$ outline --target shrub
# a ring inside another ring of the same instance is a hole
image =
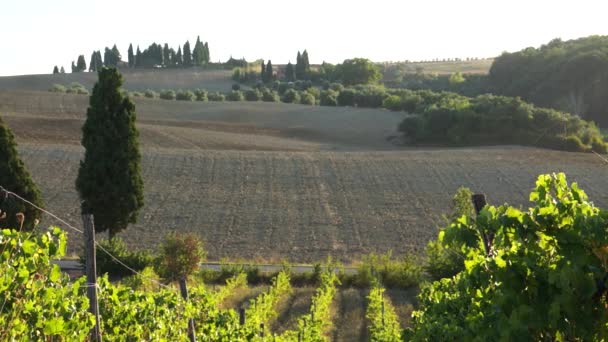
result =
[[[337,98],[338,104],[341,106],[355,106],[355,98],[357,94],[356,90],[350,89],[344,89],[344,90],[340,92]]]
[[[178,91],[176,95],[176,99],[182,101],[194,101],[196,97],[194,93],[188,90],[178,90]]]
[[[159,97],[162,99],[169,100],[175,100],[176,98],[176,93],[172,90],[161,90],[160,93]]]
[[[382,107],[383,101],[388,96],[383,88],[379,87],[369,87],[359,86],[356,93],[355,98],[355,103],[357,107],[372,108],[378,108]]]
[[[203,102],[209,101],[208,100],[208,94],[206,90],[202,89],[195,89],[194,93],[196,97],[196,101]]]
[[[338,104],[337,98],[338,94],[338,93],[332,90],[329,90],[321,92],[320,97],[320,105],[325,106],[337,106]]]
[[[97,272],[99,275],[107,273],[112,276],[126,276],[134,274],[122,265],[117,262],[104,251],[105,250],[114,256],[132,269],[139,272],[148,266],[151,266],[153,262],[153,258],[151,254],[145,251],[133,251],[127,247],[123,240],[118,237],[113,237],[112,239],[100,241],[101,249],[98,245],[96,248],[96,260]],[[80,259],[81,263],[85,263],[84,255]]]
[[[195,235],[190,233],[186,234],[170,233],[165,238],[161,246],[160,254],[155,263],[155,270],[160,276],[168,281],[175,281],[187,278],[200,268],[201,263],[205,257],[205,253],[201,239]]]
[[[299,103],[300,100],[298,92],[293,89],[289,89],[284,93],[282,98],[281,99],[282,102],[287,103]]]
[[[152,90],[148,89],[144,92],[144,96],[147,98],[154,98],[158,97],[158,94]]]
[[[330,87],[328,88],[338,93],[342,92],[344,90],[344,86],[340,83],[331,83]]]
[[[301,92],[300,95],[300,102],[301,104],[310,105],[314,105],[315,103],[315,97],[311,94],[307,92]]]
[[[219,102],[223,102],[225,99],[225,95],[221,93],[218,92],[208,93],[208,100],[210,101]]]
[[[158,289],[159,276],[155,273],[153,267],[147,266],[138,274],[133,275],[125,277],[121,281],[122,284],[134,290],[139,291],[145,291],[152,292]]]
[[[143,97],[143,94],[139,92],[136,91],[130,92],[129,96],[130,95],[132,97],[138,98]]]
[[[379,255],[373,253],[364,257],[362,263],[358,266],[357,275],[355,281],[355,285],[359,287],[368,287],[378,282],[389,288],[407,288],[418,285],[423,280],[423,268],[419,261],[414,256],[406,256],[399,260],[393,259],[392,252]]]
[[[241,87],[238,83],[235,83],[233,84],[231,89],[234,91],[238,91],[242,88]]]
[[[279,83],[277,90],[280,96],[284,95],[286,91],[290,89],[294,89],[294,83],[290,82],[288,83],[283,82]]]
[[[259,101],[262,95],[261,94],[257,89],[252,89],[245,92],[245,99],[248,101]]]
[[[243,93],[241,91],[237,90],[231,90],[233,91],[229,92],[226,98],[229,101],[243,101],[244,99]]]
[[[608,144],[602,140],[602,138],[598,136],[594,136],[592,139],[591,143],[591,147],[592,151],[593,151],[600,154],[607,154],[608,152]]]
[[[331,85],[328,81],[324,81],[322,85],[322,89],[325,90],[329,90]]]
[[[320,90],[318,88],[314,87],[308,87],[310,88],[306,89],[306,92],[312,95],[316,99],[320,99]]]
[[[62,85],[58,84],[53,84],[49,90],[50,92],[54,92],[65,93],[67,88]]]
[[[279,102],[280,99],[278,94],[276,91],[272,91],[268,90],[262,93],[262,101],[267,102]]]
[[[400,97],[396,95],[391,95],[386,98],[383,102],[382,107],[393,111],[399,111],[403,109],[401,101],[401,97]]]

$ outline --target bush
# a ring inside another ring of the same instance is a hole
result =
[[[373,253],[364,257],[362,262],[359,266],[357,272],[354,285],[360,287],[369,287],[379,282],[384,286],[388,288],[407,288],[418,285],[423,280],[423,269],[419,261],[414,256],[406,256],[399,260],[393,259],[391,252],[385,254],[379,255]]]
[[[337,98],[338,104],[341,106],[355,106],[355,98],[357,94],[356,90],[350,89],[344,89],[344,90],[340,92]]]
[[[117,262],[104,251],[105,250],[121,261],[132,269],[139,272],[148,266],[151,266],[154,260],[151,254],[145,251],[133,251],[127,248],[127,247],[123,240],[118,237],[113,237],[112,239],[100,241],[99,244],[104,250],[103,251],[98,245],[96,248],[96,259],[97,273],[101,275],[106,273],[112,276],[126,276],[134,274],[122,265]],[[80,258],[81,263],[85,263],[84,256]]]
[[[338,93],[332,90],[329,90],[321,92],[320,97],[320,105],[325,106],[337,106],[338,104],[337,98],[338,94]]]
[[[219,102],[223,102],[225,99],[225,95],[222,94],[218,92],[208,93],[208,100],[210,101]]]
[[[308,87],[310,88],[306,89],[306,92],[312,95],[316,99],[320,99],[320,90],[318,88],[314,87]]]
[[[176,95],[176,99],[182,101],[194,101],[196,97],[194,93],[188,90],[178,90],[178,91]]]
[[[382,107],[384,99],[388,96],[384,89],[380,87],[358,86],[357,91],[355,97],[355,103],[357,107],[372,108],[378,108]]]
[[[300,95],[300,103],[306,105],[314,105],[315,103],[315,97],[311,94],[307,92],[301,92]]]
[[[239,84],[235,83],[236,84],[233,84],[231,89],[234,91],[238,91],[242,88],[241,87]]]
[[[143,97],[143,94],[139,92],[135,91],[132,92],[131,91],[129,95],[132,97],[137,98]]]
[[[64,85],[57,84],[53,84],[49,90],[51,92],[65,93],[66,91],[66,87],[62,86]]]
[[[208,101],[208,94],[206,90],[202,89],[195,89],[194,93],[196,98],[196,101],[203,102],[204,102]]]
[[[276,91],[271,91],[267,90],[262,93],[262,101],[267,102],[279,102],[280,100],[279,96]]]
[[[400,96],[395,95],[391,95],[386,98],[383,102],[382,107],[393,111],[400,111],[403,109]]]
[[[154,98],[158,97],[158,94],[152,90],[148,89],[144,92],[144,96],[147,98]]]
[[[262,95],[261,94],[258,90],[254,89],[252,89],[245,92],[245,99],[248,101],[259,101]]]
[[[175,100],[176,98],[176,93],[172,90],[161,90],[160,93],[159,97],[162,99],[167,100]]]
[[[229,92],[226,98],[229,101],[243,101],[244,99],[244,97],[242,92],[237,90],[231,90],[233,91]]]
[[[298,92],[293,89],[289,89],[284,93],[282,98],[281,101],[285,103],[299,103],[300,100]]]
[[[280,96],[284,95],[286,91],[290,89],[294,89],[294,83],[290,82],[288,83],[283,82],[279,83],[277,90]]]
[[[344,90],[344,86],[340,83],[331,83],[330,87],[328,88],[338,93],[342,92]]]
[[[204,250],[202,240],[195,235],[190,233],[186,234],[170,233],[165,238],[161,246],[161,252],[155,263],[155,272],[168,281],[176,281],[187,278],[200,268],[200,264],[204,259],[206,254]]]
[[[139,274],[128,276],[122,279],[121,282],[123,285],[129,287],[134,290],[139,291],[144,291],[153,292],[158,289],[158,284],[160,280],[159,276],[155,273],[153,268],[148,266],[143,269]]]

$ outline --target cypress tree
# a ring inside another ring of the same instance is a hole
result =
[[[192,64],[192,55],[191,53],[189,41],[186,41],[183,48],[183,64],[186,66],[191,66]]]
[[[128,64],[131,68],[135,66],[135,58],[133,50],[132,44],[130,44],[128,50]]]
[[[138,45],[137,47],[135,61],[135,67],[142,66],[142,54],[140,49]]]
[[[92,52],[89,65],[89,72],[96,72],[97,70],[97,63],[96,65],[97,59],[96,61],[97,56],[95,51]]]
[[[208,64],[210,61],[210,54],[209,49],[208,42],[205,42],[204,45],[204,62]]]
[[[273,67],[270,59],[268,62],[266,66],[266,82],[270,82],[272,81],[274,77],[273,72]]]
[[[42,202],[40,192],[38,188],[31,178],[23,162],[19,157],[14,137],[11,131],[0,118],[0,185],[10,192],[13,192],[40,207],[42,207]],[[23,228],[27,230],[32,230],[35,226],[40,216],[40,211],[12,197],[0,196],[0,211],[6,214],[6,218],[0,221],[0,227],[19,229],[21,226],[16,214],[20,213],[24,214]]]
[[[82,130],[82,144],[85,149],[84,161],[81,161],[76,185],[81,201],[82,212],[86,214],[91,213],[95,218],[95,228],[97,232],[109,231],[110,238],[125,228],[129,224],[137,221],[139,211],[143,205],[143,184],[140,167],[141,156],[139,151],[138,132],[135,126],[136,116],[134,103],[120,91],[123,80],[116,68],[104,68],[98,73],[99,79],[94,86],[87,111],[87,117]]]
[[[304,50],[301,57],[302,59],[302,69],[303,73],[302,75],[302,79],[307,79],[309,78],[310,70],[310,66],[309,59],[308,55],[307,50]]]
[[[181,46],[179,46],[175,58],[176,62],[175,60],[177,66],[181,66],[183,64],[182,55]]]
[[[302,79],[303,77],[303,69],[302,58],[300,52],[298,51],[296,60],[295,75],[296,79]]]
[[[261,72],[260,76],[262,80],[262,82],[266,83],[267,81],[266,77],[265,64],[263,58],[261,61]]]
[[[84,55],[79,55],[77,60],[76,69],[77,67],[77,72],[82,72],[86,70],[86,63]]]
[[[57,66],[54,66],[53,70],[53,74],[58,74],[59,72],[59,70]]]
[[[167,43],[164,44],[163,53],[163,61],[165,66],[169,66],[172,65],[171,56],[169,47]]]
[[[65,74],[65,70],[63,66],[60,68],[60,73],[63,74]]]
[[[73,60],[71,63],[71,72],[73,73],[77,72],[77,69],[75,64]]]
[[[197,39],[192,53],[194,65],[199,66],[203,63],[203,53],[204,47],[200,40],[200,36],[197,36]]]
[[[291,82],[295,81],[295,72],[293,64],[289,61],[286,67],[286,71],[285,72],[286,76],[286,80],[289,82]]]

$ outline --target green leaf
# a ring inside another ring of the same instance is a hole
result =
[[[44,325],[43,332],[48,335],[59,335],[63,333],[64,331],[64,320],[60,317],[55,317],[45,322]]]

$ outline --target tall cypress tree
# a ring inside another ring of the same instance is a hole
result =
[[[272,81],[274,77],[273,72],[273,67],[270,59],[268,62],[266,66],[266,82],[270,82]]]
[[[303,73],[302,78],[304,79],[308,79],[310,74],[310,66],[308,54],[307,50],[304,50],[301,57],[302,57],[302,69]]]
[[[261,71],[260,76],[262,80],[262,82],[266,83],[267,81],[266,77],[265,64],[263,58],[261,61]]]
[[[204,45],[204,62],[208,64],[209,62],[210,64],[210,54],[209,49],[208,42],[205,42]]]
[[[289,61],[286,67],[285,74],[286,79],[288,82],[292,82],[295,81],[295,72],[293,64]]]
[[[11,131],[0,118],[0,186],[11,192],[13,192],[40,207],[42,206],[42,202],[40,192],[38,188],[31,178],[24,164],[19,157],[14,137]],[[33,229],[40,216],[40,211],[28,205],[13,197],[0,196],[0,211],[6,214],[6,218],[0,221],[0,227],[17,229],[22,226],[16,215],[20,212],[24,214],[23,228],[27,230]]]
[[[128,64],[131,68],[135,66],[135,57],[133,49],[132,44],[130,44],[128,50]]]
[[[169,66],[172,65],[171,54],[171,52],[169,47],[167,43],[164,44],[163,53],[163,61],[165,66]]]
[[[139,151],[138,132],[135,125],[136,117],[134,103],[120,91],[123,80],[116,68],[104,68],[98,73],[99,79],[94,86],[87,111],[87,117],[82,130],[82,144],[85,149],[84,161],[81,161],[76,185],[82,203],[81,208],[83,213],[94,214],[96,232],[102,232],[108,230],[111,237],[127,227],[128,223],[136,223],[139,212],[143,205],[143,184],[140,167],[141,156]]]
[[[200,40],[200,36],[197,36],[197,39],[194,48],[192,52],[194,65],[199,66],[203,63],[204,46],[201,42]]]
[[[60,73],[63,74],[65,74],[65,70],[63,66],[60,68]]]
[[[71,72],[74,73],[78,72],[75,64],[73,60],[71,63]]]
[[[89,72],[96,72],[98,68],[96,62],[97,62],[96,57],[97,59],[96,51],[93,51],[93,52],[91,55],[89,66]]]
[[[57,66],[54,66],[53,70],[53,74],[58,74],[59,72],[59,70]]]
[[[295,72],[295,76],[298,80],[303,78],[303,69],[302,58],[300,52],[301,51],[298,51],[296,61]]]
[[[135,59],[135,66],[137,67],[142,66],[142,53],[138,45],[137,47]]]
[[[77,60],[76,69],[77,67],[77,72],[82,72],[86,70],[86,63],[84,55],[79,55]]]
[[[186,66],[191,66],[192,64],[192,56],[189,41],[186,41],[183,48],[183,64]]]
[[[175,58],[175,65],[180,66],[183,64],[182,55],[181,46],[179,46]]]

